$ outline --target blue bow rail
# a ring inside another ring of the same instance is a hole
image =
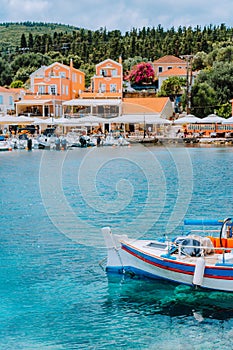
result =
[[[184,221],[184,225],[191,225],[208,226],[222,226],[226,219],[192,219],[185,219]],[[227,220],[227,225],[232,225],[232,222],[230,218],[228,219]]]

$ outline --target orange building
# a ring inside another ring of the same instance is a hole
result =
[[[171,55],[167,55],[162,57],[157,60],[153,61],[153,65],[155,70],[155,74],[157,77],[162,73],[168,70],[176,68],[187,69],[187,62],[178,57]]]
[[[26,93],[22,100],[16,103],[16,114],[27,114],[45,116],[53,115],[58,116],[62,116],[62,102],[78,97],[85,88],[85,73],[79,70],[74,68],[71,59],[70,66],[69,66],[56,62],[48,66],[43,66],[30,75],[30,92]]]
[[[115,99],[122,98],[123,74],[123,70],[121,62],[117,62],[111,59],[107,59],[96,65],[96,71],[95,75],[91,79],[91,86],[89,92],[83,92],[80,94],[80,98],[106,98]]]
[[[171,77],[177,77],[186,79],[187,77],[187,69],[181,68],[171,68],[171,69],[164,71],[158,75],[158,88],[160,91],[163,82],[167,79]]]

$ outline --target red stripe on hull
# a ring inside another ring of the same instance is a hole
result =
[[[130,250],[128,250],[126,246],[122,246],[122,250],[123,250],[144,262],[162,269],[184,274],[187,275],[192,275],[195,273],[191,271],[187,271],[176,268],[171,267],[162,265],[163,264],[156,263],[139,255],[134,252]],[[204,274],[204,277],[207,278],[218,279],[229,280],[233,280],[233,276],[216,276],[208,274]],[[181,262],[174,262],[174,260],[170,261],[169,259],[164,258],[166,261],[175,263],[181,265],[186,266],[190,266],[195,268],[195,266],[190,264],[185,264]],[[212,268],[221,269],[221,267],[210,267]],[[156,258],[157,259],[158,258],[154,256],[154,258]],[[146,253],[141,252],[144,254]],[[133,249],[137,250],[134,248],[133,248]]]

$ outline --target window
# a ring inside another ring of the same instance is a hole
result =
[[[77,74],[76,73],[72,73],[72,80],[73,82],[77,82]]]
[[[112,77],[117,76],[117,69],[113,69],[112,72],[112,76],[114,76]]]
[[[116,92],[117,86],[116,84],[110,84],[110,92]]]
[[[57,94],[57,86],[55,85],[51,85],[50,88],[50,94],[55,95]]]
[[[106,84],[101,84],[100,87],[100,92],[103,92],[101,93],[106,92]]]
[[[49,75],[51,76],[49,77],[55,76],[55,74],[53,70],[52,68]]]
[[[164,68],[160,66],[159,68],[158,66],[158,72],[161,73],[162,73],[163,69]]]
[[[107,71],[103,69],[100,71],[100,74],[104,77],[108,76],[107,75]]]
[[[45,94],[45,86],[43,85],[41,86],[39,86],[38,89],[38,94]]]
[[[64,72],[60,72],[60,77],[62,78],[66,78],[66,73]]]
[[[12,106],[14,105],[13,98],[12,96],[9,96],[9,105]]]
[[[3,104],[3,97],[4,96],[0,95],[0,104]]]
[[[172,67],[170,66],[168,66],[168,70],[172,69]]]

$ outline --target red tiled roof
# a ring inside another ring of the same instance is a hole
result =
[[[158,74],[159,77],[163,76],[167,77],[172,76],[186,76],[187,74],[187,70],[182,68],[174,67],[176,68],[167,69],[169,70],[163,71],[164,72]]]
[[[168,97],[156,97],[154,98],[123,98],[123,114],[144,113],[161,113],[169,99]]]
[[[28,92],[30,90],[27,90],[22,87],[20,88],[9,88],[9,91],[16,93],[24,92]]]
[[[159,63],[160,64],[178,64],[180,63],[185,64],[185,61],[178,57],[171,55],[168,55],[164,56],[153,62],[155,64]]]
[[[0,92],[10,92],[10,89],[3,87],[0,86]]]

